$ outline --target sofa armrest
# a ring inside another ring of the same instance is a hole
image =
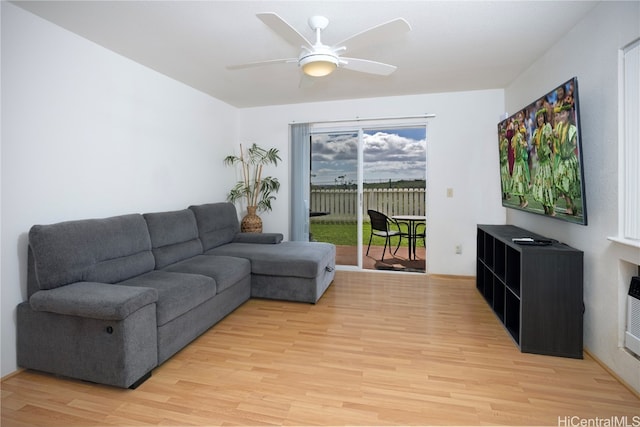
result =
[[[44,290],[36,292],[30,297],[29,302],[32,309],[36,311],[43,311],[66,315],[105,320],[122,320],[142,307],[156,302],[158,298],[157,290],[149,288],[117,285],[93,282],[78,282],[49,290]]]
[[[280,233],[255,233],[241,232],[236,234],[233,240],[234,243],[249,243],[272,244],[277,244],[283,241],[283,235]]]

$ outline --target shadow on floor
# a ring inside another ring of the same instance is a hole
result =
[[[390,255],[388,249],[385,253],[384,261],[381,260],[383,250],[383,246],[371,246],[368,256],[366,255],[367,247],[363,246],[363,268],[373,270],[401,271],[408,272],[425,272],[425,267],[426,251],[424,247],[418,246],[416,249],[417,260],[408,260],[406,247],[401,247],[394,256]],[[357,247],[353,246],[336,246],[336,265],[357,266]]]

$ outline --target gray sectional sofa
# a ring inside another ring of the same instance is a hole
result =
[[[83,380],[134,389],[151,375],[151,371],[250,298],[257,297],[316,303],[331,283],[335,273],[335,245],[316,242],[283,242],[281,233],[241,233],[235,207],[229,203],[211,203],[177,211],[125,215],[101,219],[91,219],[33,226],[29,233],[27,288],[28,300],[17,306],[17,357],[19,366]]]

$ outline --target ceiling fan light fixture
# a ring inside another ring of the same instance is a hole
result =
[[[330,74],[338,67],[338,60],[335,56],[327,54],[313,54],[300,59],[299,64],[305,74],[314,77],[322,77]]]
[[[411,30],[409,23],[404,18],[397,18],[382,24],[367,29],[351,36],[334,45],[325,45],[321,39],[321,33],[328,26],[329,21],[326,17],[318,16],[313,16],[308,20],[309,27],[315,32],[315,42],[311,42],[286,21],[273,12],[257,14],[258,18],[285,41],[296,47],[301,46],[301,50],[297,58],[273,59],[247,63],[238,65],[227,66],[228,69],[238,69],[283,63],[296,63],[305,75],[315,78],[326,77],[339,68],[381,76],[388,76],[398,68],[392,65],[365,59],[341,57],[341,54],[347,51],[347,46],[355,46],[356,49],[383,42]],[[309,83],[313,79],[303,79]]]

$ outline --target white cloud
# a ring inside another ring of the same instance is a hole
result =
[[[390,130],[364,134],[364,182],[378,182],[421,179],[425,179],[426,173],[426,146],[425,129],[419,129],[407,130],[401,129],[396,131]],[[342,180],[341,182],[355,183],[357,176],[357,147],[358,141],[357,134],[317,134],[312,137],[312,183],[330,185]],[[417,139],[411,137],[419,134],[423,138]]]

